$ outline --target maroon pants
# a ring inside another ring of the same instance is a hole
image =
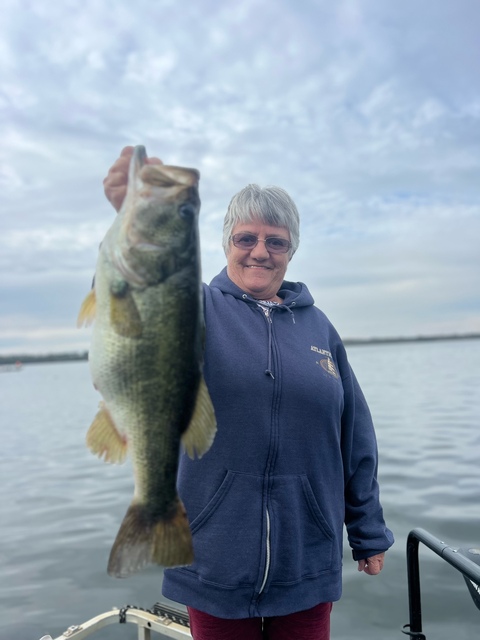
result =
[[[322,603],[310,609],[287,615],[267,618],[225,619],[215,617],[195,609],[188,607],[191,633],[194,640],[330,640],[330,615],[333,603]]]

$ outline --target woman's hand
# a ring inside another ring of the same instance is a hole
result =
[[[128,176],[130,161],[134,150],[134,146],[125,146],[119,157],[112,166],[103,182],[105,195],[118,213],[120,209],[126,194],[128,182]],[[158,157],[147,158],[146,162],[150,164],[164,164]]]
[[[370,575],[375,575],[379,574],[383,567],[384,563],[384,559],[385,553],[382,553],[371,557],[367,559],[359,560],[358,563],[358,571],[363,571]]]

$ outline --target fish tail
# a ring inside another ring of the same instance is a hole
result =
[[[152,563],[170,567],[175,566],[183,566],[191,564],[194,560],[192,538],[185,509],[178,496],[168,515],[153,516],[143,504],[137,503],[131,504],[124,518],[111,551],[108,564],[108,574],[120,578],[126,577]]]

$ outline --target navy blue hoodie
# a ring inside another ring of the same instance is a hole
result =
[[[216,412],[218,429],[212,448],[198,461],[181,456],[178,478],[179,493],[187,509],[193,535],[195,559],[193,566],[165,570],[163,592],[166,597],[219,617],[230,618],[285,615],[341,598],[343,523],[356,561],[389,549],[394,539],[384,522],[377,483],[377,447],[371,416],[336,330],[316,306],[305,284],[284,281],[278,294],[284,302],[267,311],[232,282],[224,269],[204,290],[206,333],[204,374]]]

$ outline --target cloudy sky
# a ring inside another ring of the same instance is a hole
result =
[[[3,0],[0,24],[0,354],[80,350],[88,347],[89,333],[75,327],[77,311],[90,286],[98,246],[115,213],[103,196],[102,179],[125,144],[145,144],[148,153],[169,163],[197,167],[201,173],[201,232],[203,277],[207,282],[225,265],[221,245],[221,222],[231,196],[247,183],[276,184],[287,189],[299,207],[302,222],[300,247],[286,277],[308,283],[317,305],[325,311],[344,338],[451,333],[480,332],[480,3],[463,0],[403,0],[234,0],[109,0]]]

